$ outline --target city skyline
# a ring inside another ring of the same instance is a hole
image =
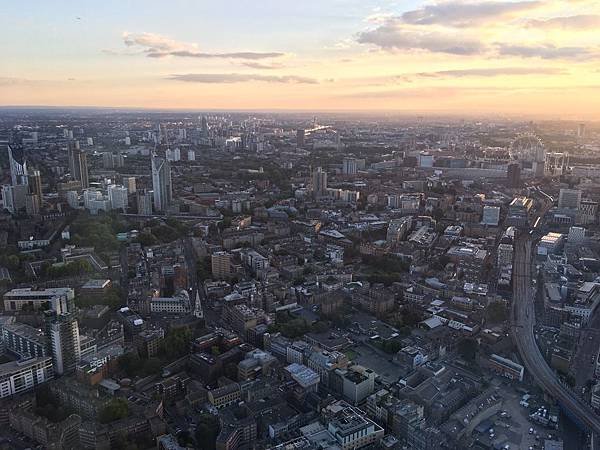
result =
[[[39,3],[28,11],[13,2],[0,6],[0,13],[8,19],[0,34],[0,48],[5,58],[0,74],[0,106],[68,106],[172,109],[303,110],[441,112],[456,114],[484,113],[544,116],[593,120],[599,113],[600,72],[598,65],[600,38],[593,32],[600,23],[600,5],[590,0],[569,1],[410,1],[400,2],[347,0],[327,2],[310,1],[301,3],[266,1],[251,5],[244,2],[211,3],[173,2],[167,7],[159,2],[104,2],[102,6],[72,5],[68,2]]]

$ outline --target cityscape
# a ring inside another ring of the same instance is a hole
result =
[[[0,36],[12,35],[10,46],[0,42],[8,63],[0,73],[0,450],[148,450],[511,450],[600,449],[600,133],[597,56],[600,10],[596,2],[459,0],[391,2],[307,2],[303,5],[268,0],[253,6],[235,1],[231,5],[148,2],[147,8],[108,1],[104,10],[58,2],[25,15],[21,6],[0,6],[10,22]]]

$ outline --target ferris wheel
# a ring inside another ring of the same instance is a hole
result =
[[[535,135],[531,133],[523,134],[516,137],[512,143],[509,150],[511,158],[514,159],[527,162],[543,162],[545,159],[545,147],[542,141]]]

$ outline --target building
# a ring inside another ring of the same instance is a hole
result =
[[[76,181],[79,181],[82,189],[87,189],[89,186],[87,158],[86,153],[81,150],[79,141],[69,141],[67,151],[68,149],[68,157],[69,169],[71,174],[71,178]]]
[[[306,366],[302,364],[297,363],[293,363],[285,367],[286,373],[287,371],[289,377],[297,383],[303,391],[308,392],[316,392],[320,381],[319,375],[314,371]]]
[[[312,174],[312,191],[314,195],[318,197],[321,196],[325,196],[327,193],[327,185],[328,187],[327,178],[327,172],[320,167],[318,167]]]
[[[43,198],[42,185],[41,175],[39,170],[32,170],[28,177],[28,181],[29,189],[30,193],[37,196],[40,202],[41,202]]]
[[[152,215],[152,193],[143,189],[138,191],[136,197],[137,203],[137,213],[140,215],[148,216]]]
[[[571,244],[581,243],[585,239],[586,229],[582,227],[573,226],[569,228],[569,231],[567,241],[570,245]]]
[[[303,129],[300,129],[296,130],[296,146],[299,147],[304,147],[305,143],[305,130]]]
[[[576,223],[580,225],[586,225],[595,224],[597,220],[598,214],[598,202],[593,201],[589,200],[582,200],[578,211],[576,219]]]
[[[164,339],[165,334],[163,329],[159,327],[145,330],[134,336],[134,343],[142,356],[149,358],[157,355],[160,349],[160,346]]]
[[[521,184],[521,169],[519,163],[510,163],[507,168],[507,179],[509,187],[514,188],[519,188]]]
[[[534,201],[532,199],[525,197],[515,197],[512,201],[509,206],[508,213],[506,220],[506,225],[511,226],[515,226],[520,227],[528,225],[529,220],[529,215],[534,205]]]
[[[569,209],[578,210],[580,207],[582,192],[581,190],[571,189],[567,189],[561,188],[559,192],[558,209]]]
[[[222,251],[211,254],[211,268],[212,274],[215,279],[221,279],[229,277],[231,274],[231,255],[227,252]]]
[[[168,209],[172,202],[172,187],[170,163],[167,159],[158,157],[153,154],[151,158],[152,170],[153,195],[154,197],[154,208],[156,211],[163,212]]]
[[[173,297],[153,297],[150,301],[150,309],[151,313],[184,314],[191,312],[191,306],[188,291],[183,290]]]
[[[497,254],[497,265],[500,267],[504,266],[511,265],[513,261],[513,244],[508,244],[502,243],[498,245]]]
[[[25,156],[24,150],[22,146],[15,146],[7,145],[8,156],[11,179],[11,186],[24,185],[28,185],[28,177],[27,162]]]
[[[3,324],[1,331],[1,336],[5,350],[22,358],[40,357],[44,357],[49,355],[46,335],[43,331],[23,323]]]
[[[358,167],[357,160],[354,158],[345,158],[343,159],[342,168],[342,174],[351,176],[357,174]]]
[[[241,391],[239,383],[231,383],[224,386],[209,390],[208,393],[208,400],[215,408],[220,409],[224,408],[238,402],[241,398]]]
[[[136,184],[136,178],[132,176],[128,176],[130,177],[123,177],[122,181],[123,185],[127,188],[129,194],[133,194],[136,193],[137,189]]]
[[[4,398],[23,393],[31,390],[54,377],[52,357],[36,357],[15,361],[11,361],[0,365],[0,398]]]
[[[363,412],[357,409],[352,407],[341,400],[332,404],[327,407],[324,412],[327,422],[327,430],[335,439],[339,447],[343,450],[358,449],[375,445],[383,438],[384,432],[383,428],[365,416]]]
[[[500,207],[494,206],[484,206],[483,209],[482,220],[481,224],[492,226],[498,226],[500,219]]]
[[[108,188],[108,195],[111,205],[111,209],[118,209],[124,211],[128,208],[128,190],[125,186],[110,185]]]
[[[30,216],[39,214],[41,206],[41,201],[39,195],[28,193],[25,197],[25,209],[26,213]]]
[[[508,359],[495,354],[492,354],[489,360],[489,363],[492,370],[509,379],[514,380],[522,381],[524,374],[524,367]]]
[[[375,380],[377,374],[372,370],[359,365],[355,365],[345,370],[341,369],[336,370],[336,375],[341,376],[342,386],[342,393],[345,399],[355,405],[362,403],[369,396],[374,392]]]
[[[81,357],[80,337],[78,323],[75,317],[68,313],[64,314],[58,314],[51,312],[46,312],[46,322],[47,335],[52,355],[55,373],[61,375],[74,372]]]
[[[5,311],[19,311],[24,308],[30,308],[36,310],[43,306],[49,305],[51,310],[59,314],[70,312],[74,310],[74,300],[75,294],[73,288],[49,288],[45,289],[27,288],[17,288],[5,293],[3,297]]]
[[[26,208],[27,204],[27,197],[29,189],[27,185],[23,184],[24,185],[4,185],[2,188],[2,195],[5,209],[14,214]]]
[[[564,235],[560,233],[550,232],[541,238],[538,244],[537,248],[537,252],[539,256],[546,256],[554,253],[562,246],[564,239]]]

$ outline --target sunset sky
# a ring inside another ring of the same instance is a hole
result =
[[[559,117],[600,118],[600,0],[440,0],[436,1],[302,0],[178,0],[28,1],[0,1],[0,56],[0,105],[112,106],[119,107],[218,109],[397,110],[550,115]]]

